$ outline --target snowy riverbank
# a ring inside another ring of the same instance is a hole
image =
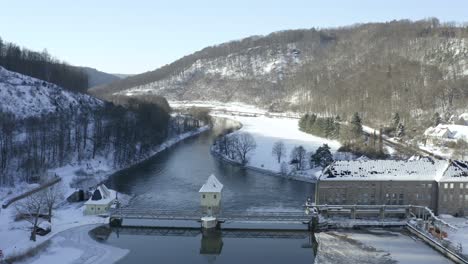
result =
[[[281,176],[288,178],[310,182],[314,182],[316,177],[321,173],[322,168],[314,168],[285,175],[281,174],[281,165],[272,154],[272,149],[275,142],[282,141],[285,146],[285,155],[281,161],[287,161],[293,148],[297,146],[301,145],[305,148],[307,152],[315,152],[316,149],[324,144],[328,144],[333,154],[340,146],[339,142],[318,137],[305,133],[299,130],[297,119],[285,118],[273,118],[265,116],[252,117],[223,115],[215,115],[217,116],[232,119],[241,123],[243,128],[233,133],[248,133],[252,135],[257,145],[256,149],[250,153],[249,161],[246,167],[266,173]],[[232,162],[238,162],[230,160],[225,157],[224,158]]]
[[[108,222],[107,218],[95,216],[87,216],[83,215],[83,203],[70,204],[66,202],[62,202],[60,207],[53,211],[52,226],[52,232],[43,237],[37,235],[37,242],[29,241],[30,223],[23,221],[15,221],[14,218],[16,211],[14,205],[0,211],[0,250],[2,250],[6,258],[21,255],[63,232],[70,229],[85,225],[94,224],[104,224]],[[95,159],[78,163],[72,163],[60,168],[53,169],[52,171],[63,179],[59,184],[65,198],[70,194],[76,190],[69,185],[73,182],[76,182],[76,178],[84,177],[85,178],[94,177],[93,182],[101,182],[117,171],[124,168],[115,169],[112,165],[112,159],[101,157]],[[201,133],[209,129],[206,125],[205,127],[179,135],[169,139],[154,149],[152,153],[147,157],[137,162],[141,162],[149,158],[183,140]],[[30,185],[8,190],[6,188],[2,189],[1,202],[10,198],[20,192],[24,192],[24,188],[29,188],[34,185]],[[59,263],[72,263],[73,259],[63,258]],[[78,252],[75,250],[69,253],[74,256],[78,256]],[[49,247],[60,244],[53,242]],[[120,199],[126,196],[119,195]],[[104,262],[108,263],[113,261],[109,260]],[[54,253],[54,248],[49,251]],[[95,249],[99,249],[99,243]],[[106,252],[104,247],[102,252]],[[38,261],[42,259],[42,254],[41,256]],[[74,235],[73,231],[70,235]],[[94,259],[90,262],[94,263]]]

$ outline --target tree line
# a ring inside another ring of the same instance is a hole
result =
[[[26,48],[21,48],[17,45],[9,42],[4,42],[0,37],[0,65],[8,70],[16,72],[50,82],[69,90],[85,93],[88,87],[88,76],[86,72],[80,68],[71,66],[64,62],[57,59],[52,56],[45,50],[41,52],[33,51]]]
[[[13,114],[5,113],[0,113],[0,185],[12,185],[19,181],[36,181],[38,176],[44,175],[47,169],[62,166],[72,161],[83,162],[98,156],[110,158],[117,169],[133,163],[149,155],[156,145],[160,144],[169,136],[198,128],[204,124],[197,122],[190,114],[171,118],[165,103],[161,105],[133,100],[125,107],[107,103],[103,107],[95,111],[81,112],[68,112],[56,113],[23,119],[17,119]]]

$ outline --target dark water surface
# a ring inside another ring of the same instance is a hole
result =
[[[314,195],[314,184],[291,180],[248,170],[220,161],[211,155],[209,150],[214,136],[213,132],[209,131],[193,138],[188,139],[159,154],[143,163],[126,170],[117,173],[110,178],[107,184],[111,188],[127,194],[137,195],[132,201],[131,206],[151,207],[160,209],[177,210],[183,209],[192,210],[198,209],[199,205],[198,191],[210,174],[215,174],[223,185],[222,210],[265,210],[270,211],[303,210],[302,205],[308,197]]]
[[[135,196],[129,205],[133,207],[149,207],[173,210],[196,210],[199,206],[199,198],[198,191],[210,174],[214,174],[224,185],[222,201],[222,210],[285,211],[303,211],[302,206],[306,198],[314,195],[314,184],[285,179],[248,170],[219,161],[210,154],[210,147],[216,132],[210,131],[184,141],[140,164],[117,173],[110,178],[107,183],[110,188]],[[111,245],[130,250],[130,253],[119,263],[286,263],[292,260],[293,263],[312,263],[315,256],[311,247],[310,236],[307,232],[297,232],[293,234],[282,232],[269,233],[250,231],[224,231],[214,234],[202,234],[200,230],[189,231],[182,229],[165,231],[161,229],[112,229],[103,241]]]

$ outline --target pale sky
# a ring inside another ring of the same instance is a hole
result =
[[[216,0],[211,1],[195,0],[180,1],[136,0],[127,1],[117,0],[0,0],[0,38],[34,50],[41,51],[46,48],[52,55],[74,65],[87,66],[111,73],[139,73],[152,70],[205,47],[254,35],[263,35],[280,30],[317,27],[318,28],[342,26],[358,23],[388,21],[396,19],[407,19],[416,20],[434,16],[443,21],[468,22],[468,1],[462,0],[325,0],[289,0],[285,1],[269,0]]]

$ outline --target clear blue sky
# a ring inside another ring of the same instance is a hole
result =
[[[462,0],[325,0],[290,0],[286,1],[268,0],[218,0],[214,1],[192,0],[183,1],[131,0],[126,1],[114,0],[28,0],[0,1],[0,36],[4,39],[35,50],[47,49],[51,54],[74,65],[90,66],[110,73],[138,73],[154,69],[207,46],[253,35],[259,35],[285,29],[334,27],[366,22],[389,21],[395,19],[410,19],[415,20],[431,17],[437,17],[442,21],[468,22],[468,1]]]

